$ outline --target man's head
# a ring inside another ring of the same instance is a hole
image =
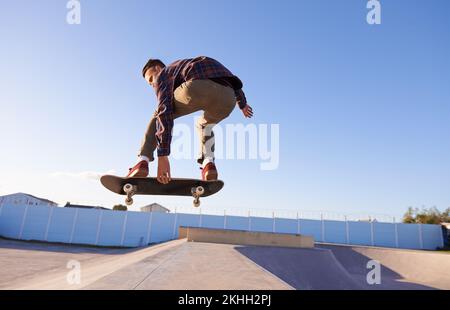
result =
[[[145,80],[153,87],[157,77],[165,66],[165,65],[161,60],[157,59],[150,59],[145,65],[142,70],[142,74]]]

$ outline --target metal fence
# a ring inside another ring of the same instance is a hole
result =
[[[319,219],[305,218],[303,212],[291,212],[284,215],[274,210],[268,215],[262,211],[240,210],[241,215],[226,211],[204,214],[200,208],[190,213],[181,212],[179,208],[170,213],[118,211],[87,209],[5,204],[0,207],[0,236],[16,239],[107,246],[120,246],[137,247],[178,238],[178,226],[187,226],[254,231],[312,235],[316,242],[412,249],[427,249],[432,250],[443,246],[443,237],[440,225],[388,223],[371,220],[330,219],[322,213]]]

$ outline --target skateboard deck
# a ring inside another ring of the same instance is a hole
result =
[[[205,181],[197,179],[179,178],[172,178],[168,184],[162,184],[158,182],[156,178],[150,177],[144,177],[128,178],[109,175],[105,175],[100,178],[100,180],[103,186],[115,193],[122,195],[127,195],[125,202],[128,206],[133,203],[132,196],[137,195],[163,195],[186,196],[190,196],[194,198],[194,206],[198,206],[200,204],[199,197],[206,197],[214,194],[221,190],[224,185],[224,182],[220,180],[210,181]]]

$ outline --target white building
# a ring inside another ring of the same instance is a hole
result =
[[[141,208],[141,211],[144,212],[160,212],[169,213],[170,211],[170,210],[164,207],[159,204],[155,203],[148,205]]]
[[[23,193],[16,193],[14,194],[7,195],[3,196],[0,196],[0,204],[24,205],[37,206],[57,206],[57,203],[54,202],[49,200],[37,197],[34,196],[29,194]]]

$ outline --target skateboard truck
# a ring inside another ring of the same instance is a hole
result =
[[[136,194],[137,190],[137,186],[128,183],[123,186],[123,190],[127,196],[125,200],[125,204],[130,207],[133,203],[133,199],[132,197]],[[194,207],[199,207],[200,205],[200,198],[205,192],[205,190],[203,186],[198,186],[196,187],[192,187],[191,190],[192,197],[194,198],[193,203]]]
[[[137,188],[136,186],[127,183],[123,186],[123,190],[126,194],[127,196],[125,200],[125,204],[130,207],[133,203],[133,199],[132,197],[136,194]]]
[[[194,199],[193,202],[193,206],[195,207],[199,207],[200,205],[200,198],[204,193],[205,191],[203,186],[199,186],[195,187],[192,187],[191,190],[192,195]]]

